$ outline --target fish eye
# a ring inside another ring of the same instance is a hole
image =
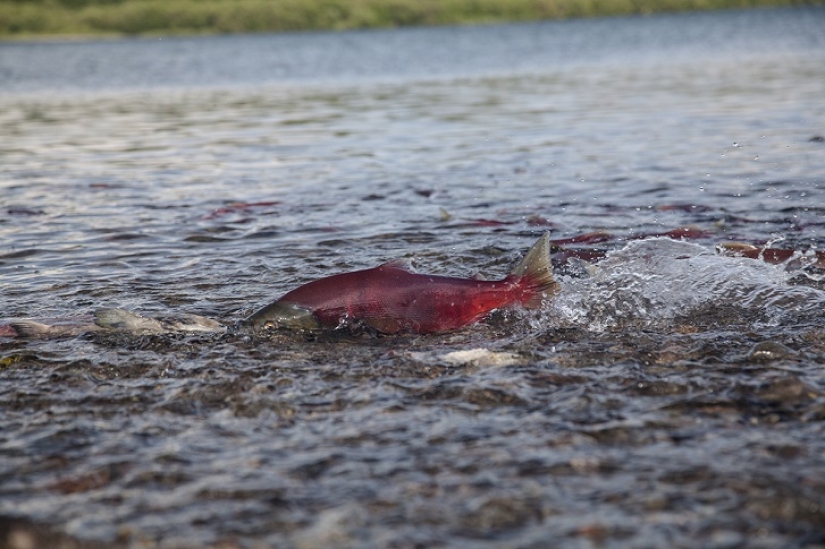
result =
[[[271,331],[275,329],[276,325],[274,321],[269,320],[265,322],[263,326],[264,330]]]

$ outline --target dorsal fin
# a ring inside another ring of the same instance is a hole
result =
[[[553,277],[553,270],[550,257],[549,233],[545,233],[531,248],[522,260],[509,275],[525,282],[535,290],[537,295],[524,304],[527,308],[540,306],[542,299],[547,295],[554,293],[557,289],[557,284]]]

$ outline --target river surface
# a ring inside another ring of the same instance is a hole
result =
[[[102,308],[120,308],[153,317],[191,312],[227,323],[227,333],[142,335],[111,331],[49,337],[0,337],[0,548],[67,543],[77,547],[514,547],[822,547],[825,542],[825,288],[820,252],[825,244],[825,11],[822,7],[602,19],[492,26],[269,35],[0,44],[0,317],[74,320]],[[297,285],[332,274],[407,258],[421,273],[502,278],[545,230],[566,250],[554,249],[561,291],[539,311],[501,311],[480,324],[450,334],[381,336],[344,330],[312,335],[286,332],[255,338],[232,325]],[[717,244],[730,241],[797,252],[781,264],[723,253]]]

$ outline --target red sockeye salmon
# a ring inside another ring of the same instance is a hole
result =
[[[385,334],[447,332],[482,320],[495,309],[517,306],[532,308],[540,306],[542,300],[556,292],[557,284],[554,280],[550,261],[549,233],[541,237],[509,275],[502,280],[488,281],[413,273],[400,262],[389,262],[374,268],[334,275],[305,284],[285,294],[281,298],[251,315],[247,320],[257,334],[276,328],[318,329],[326,327],[334,328],[351,323],[363,325]]]

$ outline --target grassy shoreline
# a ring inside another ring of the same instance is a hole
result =
[[[400,26],[484,23],[598,16],[609,16],[695,10],[824,4],[825,0],[0,0],[0,39],[33,39],[50,37],[150,35],[210,34],[396,27]]]

